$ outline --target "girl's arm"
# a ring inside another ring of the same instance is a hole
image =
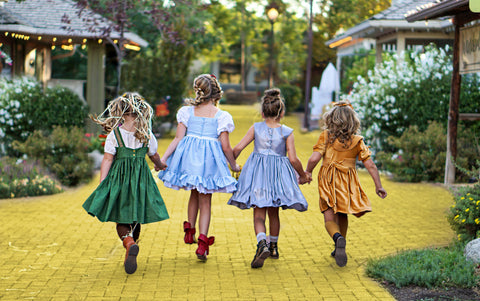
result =
[[[155,155],[149,156],[150,160],[154,163],[154,167],[155,171],[157,171],[164,170],[167,166],[167,165],[161,162],[161,159],[158,153],[153,154]]]
[[[306,171],[307,173],[312,174],[313,171],[318,163],[322,158],[322,155],[318,152],[314,151],[310,157],[307,164]]]
[[[377,195],[382,198],[384,198],[388,195],[386,191],[382,186],[378,170],[375,164],[371,158],[370,158],[363,162],[374,182]]]
[[[231,169],[235,172],[239,172],[240,171],[240,167],[239,166],[236,162],[233,151],[230,144],[228,131],[222,131],[219,137],[221,145],[226,158],[230,165]]]
[[[100,172],[100,184],[106,177],[110,169],[114,159],[114,155],[108,153],[104,153],[104,156],[101,163]]]
[[[166,166],[166,161],[170,155],[174,152],[179,142],[182,140],[186,133],[186,126],[182,123],[178,123],[178,124],[175,137],[167,148],[162,158],[161,159],[161,163]]]
[[[233,149],[233,154],[235,159],[238,158],[238,157],[245,147],[249,145],[254,139],[254,126],[251,126],[244,137],[242,139]]]
[[[299,175],[300,176],[299,181],[300,184],[304,184],[308,182],[308,178],[307,175],[303,169],[302,165],[296,154],[296,152],[294,142],[294,136],[292,132],[287,138],[286,144],[288,157],[290,162]]]

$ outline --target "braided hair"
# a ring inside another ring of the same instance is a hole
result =
[[[261,109],[262,107],[262,112],[265,118],[273,118],[277,119],[281,117],[281,116],[285,111],[285,105],[283,100],[281,96],[281,91],[277,88],[272,88],[274,89],[269,89],[264,92],[264,96],[262,98]]]
[[[223,91],[219,83],[214,75],[208,74],[202,74],[194,79],[193,88],[195,92],[195,99],[188,99],[187,103],[195,106],[208,101],[212,100],[213,104],[216,106],[222,97],[223,95]]]
[[[131,115],[135,117],[135,136],[141,143],[148,143],[150,138],[151,126],[151,121],[153,113],[153,109],[145,100],[141,95],[135,92],[127,92],[122,95],[109,102],[108,106],[100,116],[94,115],[89,116],[94,122],[102,126],[105,131],[109,133],[120,124],[124,123],[125,119],[124,118],[125,115]]]

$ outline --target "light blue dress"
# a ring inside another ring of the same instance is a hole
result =
[[[242,170],[238,180],[237,190],[227,203],[236,206],[242,209],[247,209],[253,207],[281,207],[284,209],[295,209],[299,211],[306,211],[309,206],[299,187],[296,172],[293,168],[286,154],[286,142],[287,138],[294,130],[284,125],[277,128],[269,128],[265,122],[254,123],[254,150],[247,160]]]
[[[237,181],[232,176],[227,164],[227,161],[218,138],[222,131],[232,132],[234,128],[233,120],[231,116],[228,112],[219,110],[213,118],[201,117],[194,116],[194,106],[186,106],[181,108],[177,114],[177,119],[178,123],[183,123],[187,129],[185,137],[181,140],[172,154],[167,160],[167,167],[164,171],[160,171],[158,175],[163,182],[165,186],[177,190],[181,189],[190,190],[195,189],[199,192],[204,194],[217,192],[231,193],[236,190]]]

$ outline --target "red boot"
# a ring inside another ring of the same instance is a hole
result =
[[[192,244],[196,242],[194,237],[196,232],[195,228],[192,228],[190,223],[186,221],[184,223],[184,231],[185,233],[184,240],[186,244]]]
[[[132,237],[128,236],[123,239],[123,245],[126,249],[125,261],[124,262],[124,267],[127,274],[132,274],[136,271],[137,267],[137,265],[136,258],[139,252],[139,248]]]
[[[207,238],[205,234],[200,234],[199,238],[198,239],[198,247],[196,251],[196,252],[198,259],[205,261],[207,260],[207,256],[209,253],[209,246],[214,244],[214,237],[212,236]]]

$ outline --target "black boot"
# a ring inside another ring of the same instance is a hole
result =
[[[278,259],[279,257],[278,247],[277,242],[270,242],[269,249],[270,253],[270,257],[274,259]]]
[[[257,248],[256,253],[252,262],[251,263],[251,267],[254,268],[259,268],[263,266],[264,262],[264,260],[270,256],[270,252],[269,250],[265,239],[263,239],[257,244]]]

